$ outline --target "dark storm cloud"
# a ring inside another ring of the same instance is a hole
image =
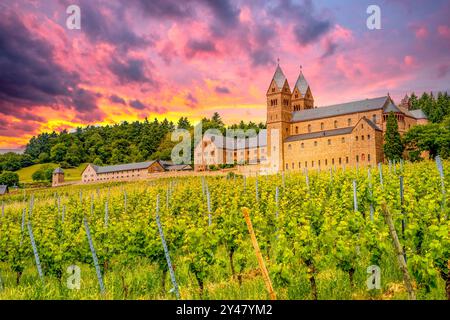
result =
[[[129,101],[131,102],[129,103],[131,107],[138,110],[142,110],[146,108],[147,106],[139,100],[131,100],[133,101]]]
[[[310,0],[304,0],[300,3],[295,3],[291,0],[280,0],[278,5],[274,10],[274,14],[277,15],[281,18],[287,18],[292,21],[295,21],[293,32],[299,44],[303,46],[315,42],[330,31],[332,26],[332,22],[325,18],[321,18],[316,12],[313,2]]]
[[[78,75],[66,71],[60,66],[53,61],[53,48],[50,44],[39,38],[33,35],[31,31],[27,29],[16,13],[12,12],[2,12],[0,19],[0,68],[1,72],[0,83],[0,112],[4,112],[8,110],[14,113],[14,109],[10,108],[6,108],[6,104],[10,103],[16,106],[21,106],[43,104],[52,105],[57,102],[57,97],[69,95],[68,88],[74,85]]]
[[[143,11],[143,13],[151,17],[161,18],[166,19],[181,19],[193,16],[193,11],[188,1],[170,0],[154,0],[150,1],[146,0],[131,0],[130,3],[134,5],[138,4],[137,5],[139,9]]]
[[[95,1],[87,0],[79,0],[78,3],[81,9],[81,20],[82,30],[92,43],[105,42],[115,45],[117,49],[126,51],[131,48],[146,47],[153,44],[151,37],[138,36],[130,27],[125,15],[128,4],[124,2],[117,6],[112,2],[104,2],[100,4]],[[70,0],[62,0],[63,6],[66,7],[74,2]]]
[[[123,61],[114,58],[109,65],[111,72],[115,74],[118,80],[121,84],[125,84],[131,82],[147,82],[152,84],[156,84],[151,77],[147,76],[146,73],[147,68],[144,60],[131,58]]]
[[[215,92],[221,94],[229,94],[230,92],[230,91],[227,87],[221,86],[216,86],[215,88]]]
[[[216,52],[216,48],[214,42],[207,40],[189,40],[185,48],[185,53],[188,58],[191,58],[200,53],[211,53]]]
[[[110,96],[109,100],[114,103],[126,105],[126,103],[124,99],[118,96],[113,94],[113,95]]]
[[[250,55],[253,67],[254,66],[262,66],[273,65],[274,61],[274,58],[271,52],[270,52],[264,48],[254,50]]]
[[[12,12],[3,12],[0,18],[0,68],[1,72],[0,83],[0,113],[13,116],[20,119],[41,122],[45,122],[44,118],[25,111],[37,105],[50,106],[56,108],[62,104],[73,109],[82,114],[89,113],[96,115],[100,115],[96,103],[96,94],[86,90],[77,88],[81,77],[77,74],[68,71],[54,61],[54,49],[52,45],[37,36],[25,26],[18,15]]]

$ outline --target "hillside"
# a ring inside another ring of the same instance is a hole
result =
[[[20,183],[29,183],[33,182],[32,178],[32,174],[38,170],[43,166],[47,166],[48,165],[52,167],[57,168],[59,164],[51,163],[47,164],[38,164],[23,168],[15,172],[19,175]],[[84,163],[75,168],[64,169],[65,175],[65,181],[72,181],[81,180],[81,175],[82,171],[86,168],[87,164]]]

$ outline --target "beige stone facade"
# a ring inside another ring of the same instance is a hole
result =
[[[268,156],[272,159],[277,158],[280,162],[272,161],[269,165],[273,171],[283,171],[352,166],[372,166],[384,161],[383,150],[383,144],[387,118],[390,112],[394,113],[397,119],[400,133],[404,133],[414,125],[427,123],[426,117],[421,110],[410,110],[403,105],[398,108],[389,95],[382,97],[351,102],[324,107],[315,107],[312,91],[301,71],[292,92],[287,79],[278,65],[267,92],[267,126]]]

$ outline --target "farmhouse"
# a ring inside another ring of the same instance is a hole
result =
[[[144,162],[125,164],[106,166],[97,166],[93,164],[89,164],[82,173],[82,183],[102,182],[121,181],[126,181],[150,178],[152,174],[161,173],[167,171],[181,171],[192,170],[191,165],[173,165],[172,162],[166,161],[153,160]]]
[[[0,195],[4,195],[8,193],[9,191],[9,189],[7,185],[0,185]]]

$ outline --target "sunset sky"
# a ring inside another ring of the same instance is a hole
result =
[[[316,105],[320,106],[390,94],[397,101],[407,92],[450,90],[450,1],[393,0],[389,1],[339,0],[318,1],[288,0],[261,1],[257,0],[98,0],[31,0],[27,1],[1,0],[0,5],[0,148],[13,148],[25,145],[29,138],[41,132],[66,129],[93,124],[116,123],[125,120],[165,118],[175,121],[185,115],[193,122],[218,111],[228,125],[240,121],[265,121],[265,93],[275,70],[278,57],[292,89],[302,64],[304,74],[311,87]],[[66,9],[71,3],[81,7],[81,30],[69,30],[66,26]],[[368,30],[366,9],[372,3],[381,7],[382,30]]]

